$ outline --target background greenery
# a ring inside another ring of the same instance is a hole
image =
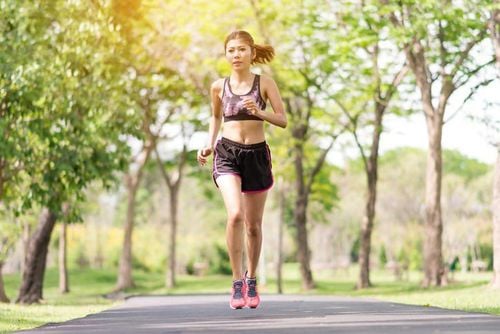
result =
[[[0,304],[0,330],[6,331],[37,326],[47,322],[67,320],[110,307],[115,303],[102,296],[114,291],[124,239],[124,230],[131,193],[134,197],[131,271],[137,286],[123,290],[123,294],[227,292],[230,272],[224,237],[226,218],[223,204],[210,176],[210,168],[200,168],[195,161],[196,150],[205,143],[209,116],[209,86],[216,79],[230,74],[230,68],[224,58],[223,39],[232,29],[247,29],[259,44],[272,44],[277,54],[271,65],[256,65],[251,71],[272,76],[279,86],[290,119],[287,130],[266,126],[266,135],[272,149],[276,185],[269,196],[264,219],[264,241],[258,276],[266,293],[276,293],[275,273],[279,263],[279,223],[283,219],[284,292],[368,296],[408,303],[499,313],[498,292],[488,290],[493,268],[492,209],[493,166],[453,150],[443,150],[442,208],[443,216],[443,260],[451,282],[447,287],[422,289],[425,198],[427,151],[406,146],[381,152],[378,173],[378,190],[370,264],[374,287],[364,290],[353,289],[359,272],[360,234],[367,189],[364,163],[357,149],[370,150],[374,107],[390,85],[392,77],[405,65],[405,45],[416,38],[423,43],[433,81],[433,93],[440,91],[445,75],[469,39],[480,39],[456,73],[462,81],[449,102],[450,112],[464,112],[472,101],[477,108],[468,112],[470,123],[480,127],[485,140],[494,144],[499,132],[498,99],[475,101],[475,94],[498,86],[493,63],[493,50],[485,27],[495,2],[486,0],[452,1],[443,7],[443,1],[302,1],[282,0],[220,1],[106,0],[38,1],[0,0],[0,258],[7,296],[14,299],[18,293],[29,238],[39,224],[38,216],[44,207],[61,214],[66,203],[71,209],[52,231],[41,305]],[[294,220],[298,175],[294,163],[299,158],[307,179],[319,158],[329,149],[330,153],[313,180],[306,214],[311,266],[318,286],[311,291],[304,291],[297,263],[297,226]],[[395,120],[406,120],[423,112],[416,77],[409,72],[394,92],[385,112]],[[58,293],[57,255],[61,237],[59,231],[62,220],[68,222],[67,251],[70,293]],[[180,275],[176,287],[165,288],[165,275],[171,272],[170,233],[177,220],[176,254],[173,271]],[[389,17],[403,6],[410,13],[405,27],[394,26]],[[380,128],[382,138],[393,130],[385,119]],[[172,197],[179,203],[177,217],[171,216]],[[381,60],[373,67],[374,49]],[[127,181],[137,179],[135,193]],[[137,159],[148,148],[146,160]],[[446,40],[440,46],[437,35]],[[425,144],[425,132],[419,138]]]

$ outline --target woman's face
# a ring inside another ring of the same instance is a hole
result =
[[[233,39],[227,42],[226,49],[226,58],[231,65],[233,69],[238,70],[248,68],[251,64],[254,57],[254,54],[251,47],[244,40],[240,39]]]

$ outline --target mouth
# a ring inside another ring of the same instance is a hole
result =
[[[243,63],[239,61],[235,61],[234,63],[233,61],[233,65],[239,65]]]

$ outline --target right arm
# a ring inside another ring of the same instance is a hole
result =
[[[219,79],[212,84],[210,89],[211,101],[211,106],[212,114],[210,119],[209,132],[209,136],[207,145],[202,149],[198,151],[198,158],[199,164],[203,166],[206,162],[209,155],[213,152],[215,144],[221,125],[222,121],[221,100],[219,96],[223,88],[224,79]]]

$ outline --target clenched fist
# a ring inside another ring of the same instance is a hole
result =
[[[205,147],[205,148],[198,150],[197,157],[197,159],[200,165],[203,166],[205,165],[207,161],[207,157],[212,153],[213,149],[210,147]]]

